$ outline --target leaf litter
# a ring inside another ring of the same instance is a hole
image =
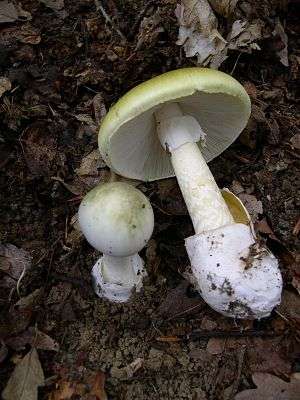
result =
[[[38,400],[38,387],[43,386],[45,381],[44,374],[36,349],[32,348],[23,358],[16,366],[5,388],[2,393],[3,400]]]

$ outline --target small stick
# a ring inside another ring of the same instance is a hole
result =
[[[237,337],[235,338],[244,337],[271,337],[280,336],[274,332],[259,331],[253,330],[249,330],[247,331],[194,331],[189,334],[186,335],[186,339],[199,339],[218,338]]]
[[[127,41],[127,40],[125,36],[119,29],[111,18],[106,12],[101,3],[99,0],[94,0],[96,8],[96,10],[101,12],[106,21],[110,23],[113,28],[126,43]]]

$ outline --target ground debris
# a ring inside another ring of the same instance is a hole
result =
[[[257,387],[256,389],[245,390],[239,393],[235,396],[235,400],[296,400],[299,398],[300,388],[300,381],[292,377],[289,383],[273,375],[269,374],[260,373],[256,373],[252,375],[253,381]]]
[[[39,359],[38,354],[35,347],[28,352],[22,360],[18,363],[13,372],[2,394],[4,400],[38,400],[38,387],[43,386],[44,384],[44,375]]]
[[[85,376],[79,381],[62,380],[58,381],[56,385],[56,389],[49,394],[48,400],[70,400],[74,398],[74,396],[79,396],[83,400],[97,399],[98,400],[107,400],[107,396],[105,392],[104,386],[105,382],[105,374],[101,371],[86,371]]]
[[[30,327],[24,332],[17,336],[6,339],[5,343],[10,347],[17,351],[23,350],[27,344],[29,344],[37,349],[45,350],[58,351],[59,347],[58,343],[56,342],[50,337],[46,334],[32,327]]]
[[[0,23],[9,23],[17,21],[23,21],[30,20],[31,18],[31,14],[27,11],[26,11],[21,7],[21,3],[17,3],[17,4],[10,1],[4,0],[5,1],[0,1]]]

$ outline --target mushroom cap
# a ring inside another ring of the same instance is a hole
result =
[[[110,110],[103,120],[100,129],[98,138],[99,148],[102,156],[113,171],[129,178],[150,181],[174,176],[174,172],[168,155],[162,147],[158,139],[154,114],[160,106],[168,102],[175,102],[179,104],[183,112],[196,118],[206,135],[206,146],[200,148],[207,162],[219,155],[235,140],[246,125],[251,111],[251,105],[249,97],[242,85],[229,75],[212,69],[194,67],[171,71],[151,79],[135,87],[122,97]]]
[[[129,256],[135,254],[145,246],[152,234],[154,225],[154,217],[152,208],[150,203],[146,196],[139,190],[123,182],[114,182],[99,185],[93,189],[85,196],[80,205],[78,214],[79,218],[79,223],[84,235],[89,243],[95,248],[105,254],[121,257]]]

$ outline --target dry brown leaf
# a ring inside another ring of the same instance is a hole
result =
[[[217,13],[223,16],[223,17],[227,17],[232,14],[237,4],[238,0],[209,0],[209,2],[211,6],[214,10]]]
[[[175,13],[180,26],[179,29],[178,39],[176,43],[183,46],[187,57],[197,56],[197,60],[200,65],[209,65],[217,68],[226,58],[226,54],[223,55],[223,51],[226,46],[226,41],[217,30],[218,22],[207,0],[182,0],[181,5],[177,5]]]
[[[28,24],[26,24],[16,31],[16,38],[22,43],[36,45],[40,43],[41,42],[41,38],[39,30],[35,28]]]
[[[58,11],[64,8],[64,0],[38,0],[42,3],[47,7],[50,8],[55,11]]]
[[[73,396],[79,396],[80,399],[85,400],[107,400],[107,396],[105,392],[104,386],[105,382],[105,374],[101,371],[94,372],[90,373],[84,382],[72,382],[61,380],[57,383],[57,389],[50,394],[48,400],[70,400],[74,398]]]
[[[177,6],[175,13],[179,24],[179,32],[177,44],[183,46],[187,57],[197,56],[197,60],[200,65],[208,65],[212,68],[218,68],[227,58],[228,50],[237,50],[250,53],[254,49],[260,49],[256,42],[262,37],[262,21],[258,19],[250,22],[239,20],[234,21],[225,39],[218,30],[218,21],[208,1],[209,0],[182,0],[181,4]],[[236,1],[225,0],[221,2],[211,1],[213,7],[219,13],[223,15],[227,13],[231,13],[236,4]]]
[[[8,354],[8,348],[7,348],[5,343],[3,342],[5,341],[0,340],[0,364],[5,360]]]
[[[284,290],[282,296],[281,304],[278,306],[278,310],[281,315],[288,319],[291,319],[299,323],[300,323],[300,296],[292,291]]]
[[[290,141],[292,146],[297,149],[300,150],[300,133],[296,134],[290,139]]]
[[[198,313],[204,307],[204,303],[202,299],[198,298],[188,297],[187,290],[191,283],[184,281],[175,288],[170,290],[160,306],[158,307],[157,312],[158,317],[170,318],[170,319],[180,315],[191,315],[194,313]]]
[[[246,193],[240,193],[238,196],[246,208],[250,215],[252,222],[255,223],[258,218],[258,214],[259,215],[263,213],[263,209],[262,202],[256,199],[255,195],[250,195]]]
[[[106,164],[102,158],[98,149],[95,149],[90,153],[83,158],[81,162],[80,167],[75,170],[76,174],[80,176],[84,176],[88,175],[93,176],[98,175],[98,169],[106,167]]]
[[[99,93],[95,95],[92,102],[94,111],[94,115],[97,127],[98,126],[99,126],[102,120],[106,114],[107,113],[103,98],[101,94]]]
[[[2,391],[3,400],[38,400],[38,387],[43,386],[44,384],[44,375],[39,359],[38,354],[35,348],[29,351],[22,360],[18,363],[9,379],[9,380],[3,392]]]
[[[57,144],[56,139],[50,132],[46,123],[42,122],[36,122],[27,127],[23,135],[21,140],[25,158],[28,167],[32,175],[36,177],[51,175],[52,169],[54,166],[54,162],[57,152]]]
[[[11,89],[11,83],[9,79],[5,77],[0,77],[0,97],[7,91]]]
[[[209,354],[214,355],[220,354],[224,351],[225,345],[225,340],[221,338],[210,338],[207,344],[206,350]]]
[[[289,66],[288,53],[288,37],[279,19],[277,19],[275,27],[273,32],[273,36],[277,37],[280,41],[279,50],[276,52],[282,64],[287,67]]]
[[[8,289],[11,289],[17,286],[18,282],[23,275],[30,269],[31,265],[31,258],[30,254],[26,251],[15,246],[11,244],[4,245],[0,244],[0,272],[4,273],[4,277],[0,281],[0,287]]]
[[[27,344],[29,344],[37,349],[47,350],[54,351],[59,351],[59,344],[46,334],[32,327],[29,328],[29,329],[17,336],[6,339],[6,344],[10,347],[17,351],[24,349]]]
[[[3,1],[0,1],[0,23],[9,23],[13,22],[17,20],[30,20],[32,15],[28,12],[22,9],[20,4],[15,4],[11,1],[5,1],[7,0]]]
[[[126,380],[132,378],[137,371],[143,367],[144,361],[142,358],[138,358],[126,366],[121,368],[113,367],[112,367],[110,372],[112,377],[117,378],[115,379]]]
[[[279,378],[275,376],[270,374],[260,373],[256,373],[252,375],[253,381],[257,387],[256,389],[245,390],[239,393],[235,396],[235,400],[299,400],[300,386],[300,381],[292,377],[290,382],[286,382]]]
[[[282,338],[254,338],[248,341],[247,350],[247,355],[251,372],[276,373],[276,374],[287,375],[291,372],[291,365],[285,356],[283,351],[283,347]]]
[[[154,14],[148,17],[143,18],[142,23],[141,21],[139,32],[137,38],[137,43],[135,49],[136,50],[142,49],[142,46],[148,47],[152,46],[155,41],[160,33],[164,31],[162,24],[161,11],[159,7]]]

